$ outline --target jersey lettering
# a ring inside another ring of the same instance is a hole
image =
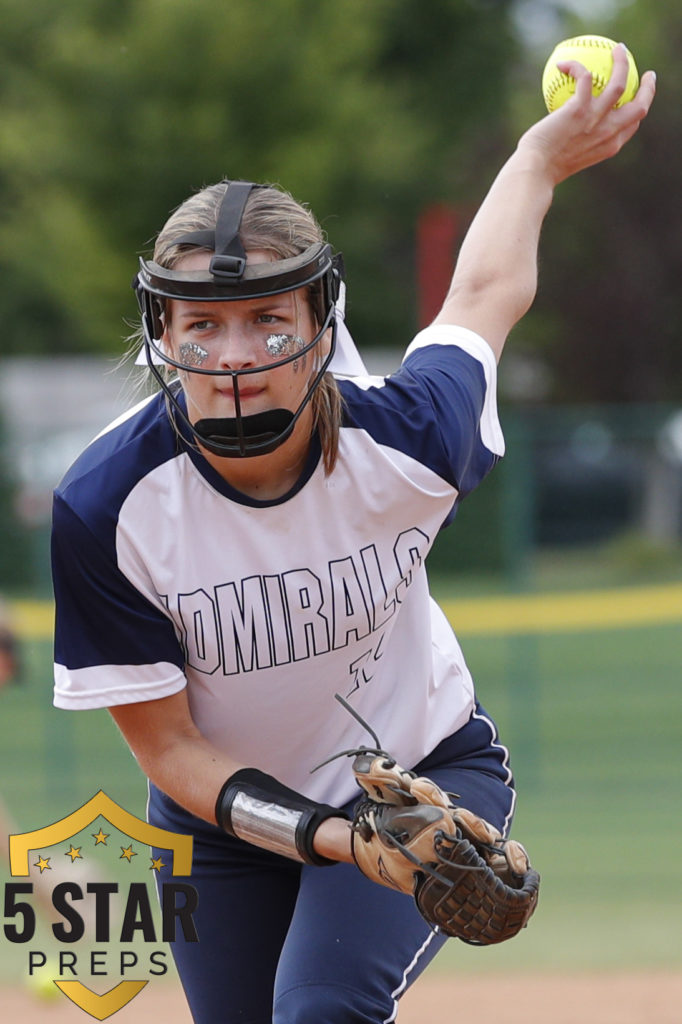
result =
[[[177,625],[188,668],[211,675],[219,669],[227,676],[296,662],[359,644],[388,625],[417,573],[421,569],[429,546],[429,536],[417,527],[399,533],[392,550],[393,566],[389,559],[383,567],[375,544],[362,548],[359,554],[329,561],[326,579],[306,567],[266,576],[255,575],[214,585],[213,595],[203,589],[177,595],[177,612],[173,615],[172,600],[165,601]],[[370,680],[373,670],[370,665],[379,659],[382,635],[357,652],[350,668],[355,687]]]
[[[371,629],[371,622],[365,598],[353,558],[350,557],[330,562],[329,566],[332,600],[332,619],[334,630],[334,650],[347,646],[350,640],[358,640],[368,635]]]
[[[291,648],[287,623],[288,618],[284,596],[282,579],[279,575],[263,576],[266,605],[266,613],[275,665],[288,664],[291,660]]]
[[[201,589],[188,594],[178,594],[178,614],[180,619],[182,640],[187,664],[197,670],[207,674],[212,674],[220,667],[220,656],[218,648],[218,629],[215,603],[205,590]]]
[[[292,639],[293,661],[302,660],[329,650],[329,635],[327,618],[321,611],[324,601],[321,582],[317,576],[307,569],[300,569],[284,573],[282,579],[287,602],[288,616]]]
[[[239,594],[236,583],[229,583],[216,586],[215,590],[223,652],[223,671],[227,674],[234,674],[240,671],[250,671],[254,668],[266,668],[272,666],[272,653],[270,645],[268,623],[262,587],[264,582],[258,575],[242,580]]]
[[[384,626],[396,611],[396,599],[389,600],[388,595],[375,545],[371,545],[362,549],[360,553],[363,565],[368,590],[373,599],[371,604],[372,618],[371,631],[373,632]],[[383,602],[380,600],[383,594]]]
[[[396,589],[396,598],[398,602],[403,601],[404,593],[412,582],[413,570],[421,568],[428,545],[428,537],[421,529],[414,527],[399,534],[394,546],[394,553],[401,580]]]

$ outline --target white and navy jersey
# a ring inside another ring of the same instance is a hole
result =
[[[56,605],[55,705],[64,709],[97,708],[162,698],[186,688],[194,722],[206,738],[241,763],[260,768],[315,799],[341,804],[356,791],[344,757],[310,775],[312,768],[336,752],[370,742],[354,718],[333,697],[337,693],[348,699],[402,764],[411,766],[469,719],[474,703],[473,683],[452,629],[429,595],[424,562],[432,542],[461,497],[477,485],[504,451],[495,402],[496,367],[492,351],[479,336],[460,328],[434,326],[416,335],[399,370],[389,377],[340,380],[345,407],[337,465],[325,476],[318,444],[314,442],[304,473],[292,491],[275,501],[260,501],[233,490],[171,424],[162,394],[154,396],[111,425],[86,448],[54,493],[53,570]]]

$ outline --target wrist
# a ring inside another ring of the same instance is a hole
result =
[[[549,148],[542,144],[542,140],[536,140],[532,136],[524,137],[519,142],[515,151],[506,166],[508,172],[527,176],[532,182],[534,187],[545,186],[551,192],[560,179],[556,166]]]
[[[351,847],[351,824],[348,819],[337,817],[330,817],[322,822],[315,831],[313,838],[313,848],[318,855],[326,860],[337,862],[341,861],[349,863],[353,862]]]

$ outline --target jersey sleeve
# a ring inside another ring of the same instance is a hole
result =
[[[186,685],[183,653],[170,618],[136,589],[117,567],[114,550],[109,551],[61,496],[56,493],[53,506],[52,567],[56,610],[55,627],[55,706],[68,709],[104,707],[163,697],[179,691]]]
[[[496,407],[496,363],[492,350],[482,338],[467,329],[437,324],[421,331],[409,346],[400,369],[386,379],[370,378],[357,382],[355,395],[350,388],[344,391],[351,425],[364,428],[383,446],[395,448],[426,466],[454,487],[459,500],[476,487],[504,453],[504,443]]]

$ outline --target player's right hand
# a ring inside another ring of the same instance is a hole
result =
[[[639,90],[632,100],[616,109],[615,105],[625,89],[628,72],[628,57],[623,45],[614,47],[614,66],[610,80],[598,96],[592,96],[592,75],[581,63],[573,61],[560,65],[561,69],[576,79],[575,95],[558,109],[535,124],[520,139],[518,149],[532,155],[543,162],[553,186],[586,168],[615,156],[636,132],[649,110],[654,98],[656,87],[655,72],[647,71],[642,77]]]

